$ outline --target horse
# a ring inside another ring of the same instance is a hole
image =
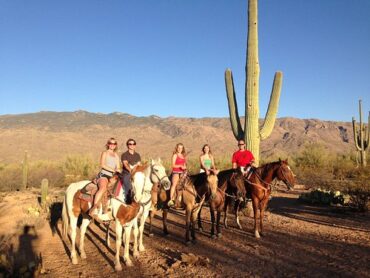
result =
[[[208,200],[211,218],[211,238],[221,237],[222,236],[220,224],[221,214],[224,208],[225,202],[225,197],[233,198],[237,200],[243,201],[245,197],[246,193],[244,182],[244,176],[239,170],[235,169],[229,169],[218,172],[218,186],[216,194],[212,196]],[[198,215],[198,228],[201,232],[203,229],[201,221],[201,208]],[[216,226],[217,233],[215,236],[215,211],[217,211],[217,215]]]
[[[251,174],[248,180],[245,180],[245,187],[248,195],[251,196],[254,215],[254,233],[256,238],[260,238],[260,235],[263,235],[263,224],[264,212],[267,206],[271,192],[271,182],[275,179],[285,182],[284,183],[290,191],[294,187],[295,181],[295,176],[290,167],[287,160],[282,160],[280,159],[277,161],[265,164],[257,168],[253,169]],[[225,214],[224,223],[225,227],[227,227],[227,207],[230,202],[226,202],[224,210]],[[240,204],[236,203],[235,215],[236,215],[239,228],[241,229],[241,225],[238,221],[238,210]],[[260,230],[258,230],[257,223],[257,219],[258,209],[260,212]]]
[[[153,159],[150,166],[139,166],[133,170],[132,178],[133,180],[132,186],[133,198],[132,204],[124,204],[122,193],[115,198],[110,199],[111,212],[101,220],[115,220],[116,240],[115,270],[118,271],[122,270],[119,257],[119,253],[122,240],[121,241],[123,228],[125,232],[125,238],[124,261],[127,266],[133,266],[129,256],[129,242],[131,234],[131,229],[134,228],[134,237],[133,256],[138,258],[138,236],[139,232],[137,219],[139,215],[142,215],[145,209],[143,202],[146,198],[146,186],[145,182],[135,182],[137,175],[139,180],[141,179],[141,173],[150,170],[149,177],[156,182],[170,183],[165,173],[165,169],[158,158],[157,162]],[[70,224],[71,228],[71,236],[72,246],[71,257],[73,265],[78,263],[75,248],[75,241],[78,215],[82,214],[83,220],[80,228],[81,232],[80,247],[81,258],[86,258],[86,254],[84,250],[84,237],[86,229],[90,222],[91,218],[87,213],[91,204],[78,198],[79,191],[90,181],[80,181],[82,182],[72,183],[67,189],[63,204],[62,218],[63,220],[63,234],[66,235]],[[115,182],[119,179],[118,174],[111,178],[110,183]],[[109,247],[109,224],[108,227],[106,240]]]
[[[160,159],[156,160],[152,160],[150,167],[148,166],[140,166],[133,170],[132,179],[132,184],[137,186],[143,186],[142,198],[139,203],[143,210],[139,214],[138,219],[140,224],[139,227],[138,250],[142,251],[146,250],[143,244],[143,234],[146,220],[148,216],[150,210],[152,206],[152,191],[153,185],[162,187],[165,191],[169,191],[171,183],[162,164]],[[107,240],[109,243],[109,233],[107,230]]]
[[[63,236],[66,237],[68,233],[69,227],[71,230],[71,256],[72,264],[77,264],[78,262],[75,246],[75,242],[77,225],[77,221],[80,214],[82,215],[82,223],[80,229],[80,242],[79,249],[81,258],[86,260],[86,254],[84,248],[84,239],[87,228],[92,218],[87,214],[92,204],[87,201],[79,198],[80,190],[91,182],[86,180],[70,184],[67,189],[64,197],[62,213],[63,229]],[[115,268],[118,272],[122,269],[120,264],[119,255],[119,249],[121,244],[122,228],[124,228],[126,238],[130,236],[132,227],[134,227],[134,233],[137,233],[137,223],[136,218],[140,209],[140,205],[135,201],[129,205],[123,204],[123,197],[119,198],[111,198],[110,203],[112,214],[116,220],[116,230],[117,238],[115,264]],[[129,255],[128,245],[125,245],[124,260],[127,265],[132,265]],[[143,188],[138,188],[134,187],[133,190],[135,193],[134,199],[139,199]],[[116,174],[109,180],[109,185],[118,181],[120,175]],[[110,218],[104,218],[104,220],[108,220]]]
[[[216,193],[218,180],[217,175],[212,174],[207,176],[206,173],[202,173],[189,176],[186,170],[181,177],[177,185],[178,191],[182,191],[181,205],[184,210],[185,208],[185,216],[186,226],[185,241],[186,245],[190,245],[190,232],[194,244],[196,242],[195,229],[195,224],[199,211],[205,200],[207,200],[212,194],[212,192]],[[169,208],[167,204],[170,199],[169,192],[160,187],[154,187],[152,193],[153,207],[150,216],[149,233],[152,234],[152,220],[158,210],[162,209],[163,213],[162,217],[163,223],[163,231],[166,236],[168,234],[167,225],[167,216]]]

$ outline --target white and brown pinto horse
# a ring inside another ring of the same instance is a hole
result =
[[[139,202],[142,209],[139,214],[138,219],[139,223],[139,227],[138,250],[142,251],[146,250],[143,244],[143,234],[146,220],[152,207],[152,189],[154,184],[158,185],[166,190],[170,190],[171,183],[162,164],[160,159],[156,160],[152,160],[151,165],[147,166],[140,166],[134,171],[134,175],[132,177],[132,185],[138,187],[142,187],[143,189],[142,196]]]
[[[133,254],[136,258],[138,255],[137,238],[138,232],[137,218],[141,209],[143,211],[143,206],[142,201],[146,199],[145,195],[145,183],[137,182],[132,183],[133,201],[130,205],[124,204],[122,194],[115,198],[110,199],[111,212],[107,215],[99,216],[101,220],[115,220],[116,236],[116,245],[115,268],[118,271],[122,270],[119,257],[119,253],[122,240],[122,231],[125,230],[125,240],[124,261],[128,267],[133,265],[129,257],[129,242],[132,228],[134,228],[134,250]],[[79,191],[91,181],[83,181],[70,184],[67,189],[63,205],[62,217],[63,219],[63,234],[66,236],[70,225],[71,229],[71,239],[72,243],[71,254],[71,258],[73,265],[78,263],[75,247],[75,242],[78,217],[81,213],[83,218],[80,230],[80,245],[79,247],[81,258],[86,258],[86,254],[84,250],[84,236],[91,219],[88,215],[88,211],[91,206],[88,202],[78,198]],[[159,160],[157,161],[152,161],[151,165],[146,167],[139,166],[136,172],[133,173],[133,180],[135,180],[136,174],[140,177],[141,168],[149,169],[154,175],[150,175],[155,181],[162,182],[167,177],[164,168]],[[109,182],[114,183],[119,177],[115,175]],[[109,246],[109,238],[107,235],[107,243]]]

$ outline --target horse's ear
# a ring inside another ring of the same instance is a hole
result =
[[[152,159],[150,159],[150,164],[153,165],[154,164],[154,160]]]
[[[281,158],[279,156],[279,161],[281,164]]]

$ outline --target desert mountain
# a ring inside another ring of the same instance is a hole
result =
[[[236,149],[236,142],[232,133],[228,118],[183,118],[171,117],[163,118],[156,116],[138,117],[123,113],[100,114],[82,111],[74,112],[41,112],[28,114],[8,115],[0,116],[0,163],[20,162],[23,158],[24,150],[28,151],[32,160],[57,160],[62,159],[69,154],[87,154],[97,159],[109,137],[114,137],[118,139],[120,152],[126,149],[124,144],[128,138],[135,138],[138,144],[137,151],[145,158],[160,156],[164,159],[169,159],[176,143],[183,142],[191,157],[197,157],[200,153],[202,145],[209,142],[214,154],[218,157],[230,157],[232,152]],[[261,157],[274,156],[284,157],[299,151],[308,143],[319,143],[326,147],[329,151],[337,153],[346,153],[354,149],[352,129],[350,122],[341,122],[323,121],[315,119],[279,118],[270,137],[261,143]]]

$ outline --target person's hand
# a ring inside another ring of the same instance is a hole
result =
[[[185,170],[186,170],[186,166],[180,166],[180,169]]]

